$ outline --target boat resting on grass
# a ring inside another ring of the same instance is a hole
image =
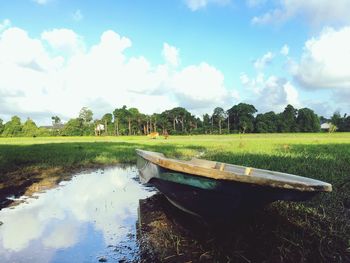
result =
[[[164,194],[171,203],[182,210],[191,214],[210,219],[221,218],[233,218],[245,211],[251,211],[267,204],[278,200],[297,201],[303,201],[311,198],[319,192],[332,192],[332,185],[321,181],[285,173],[253,168],[194,158],[188,161],[167,158],[161,153],[142,150],[136,150],[137,156],[137,166],[139,170],[139,176],[142,183],[149,183],[155,186],[158,190]]]

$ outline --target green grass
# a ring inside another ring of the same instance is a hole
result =
[[[37,138],[0,138],[0,192],[7,193],[16,185],[25,187],[32,182],[51,176],[61,177],[78,169],[125,162],[132,163],[136,162],[135,149],[140,148],[162,152],[171,157],[187,158],[197,155],[203,158],[236,164],[285,172],[323,180],[333,184],[333,193],[319,195],[311,201],[300,203],[277,202],[267,208],[257,217],[239,229],[232,230],[235,234],[219,246],[211,245],[204,248],[220,259],[228,258],[235,261],[242,261],[246,259],[257,261],[286,262],[315,261],[337,262],[350,260],[350,133],[320,134],[263,134],[227,135],[170,136],[168,140],[161,138],[154,140],[144,137],[59,137]]]

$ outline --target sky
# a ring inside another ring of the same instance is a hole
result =
[[[288,103],[298,108],[309,107],[318,114],[329,117],[336,111],[350,114],[350,0],[194,0],[133,0],[102,0],[98,1],[82,0],[13,0],[0,2],[0,118],[7,122],[13,115],[18,115],[24,120],[29,117],[41,125],[51,124],[51,116],[58,115],[64,121],[77,116],[83,106],[89,107],[97,118],[122,106],[137,107],[141,112],[149,114],[179,106],[184,107],[197,116],[212,112],[217,106],[227,109],[240,102],[251,103],[258,109],[258,113],[270,111],[281,112]]]

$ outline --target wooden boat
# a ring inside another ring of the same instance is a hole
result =
[[[161,153],[139,150],[135,150],[138,156],[137,163],[140,179],[142,183],[149,183],[155,186],[159,191],[163,193],[172,204],[186,212],[195,215],[206,218],[233,218],[245,211],[250,211],[277,200],[299,201],[308,200],[316,194],[322,192],[331,192],[332,188],[331,184],[309,178],[284,173],[229,164],[193,158],[192,160],[188,161],[167,158]]]

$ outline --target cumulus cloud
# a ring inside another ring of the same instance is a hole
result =
[[[350,6],[348,0],[339,0],[335,1],[323,0],[311,0],[307,1],[301,0],[283,0],[279,1],[276,1],[276,7],[265,13],[252,19],[252,24],[258,24],[279,23],[284,22],[294,17],[299,16],[304,17],[310,23],[316,25],[327,23],[346,23],[350,22],[350,16],[348,15],[350,12]]]
[[[196,11],[200,9],[204,8],[208,5],[210,4],[225,5],[229,4],[232,1],[230,0],[185,0],[185,2],[189,9],[193,10],[191,11]]]
[[[62,61],[60,57],[51,58],[46,51],[39,39],[33,39],[28,36],[27,32],[19,28],[13,27],[4,31],[0,36],[0,67],[6,67],[5,72],[8,70],[13,70],[19,73],[19,71],[23,71],[21,75],[10,75],[14,82],[14,87],[17,80],[12,77],[15,76],[18,78],[22,75],[28,75],[29,72],[24,70],[24,68],[32,68],[33,70],[40,71],[52,70],[60,66]],[[37,76],[29,76],[34,78]],[[11,85],[7,82],[7,86]]]
[[[175,67],[179,65],[179,49],[175,48],[177,47],[172,46],[167,43],[164,43],[163,45],[163,49],[162,54],[166,62]]]
[[[286,44],[281,48],[280,53],[285,56],[288,56],[289,52],[289,46]]]
[[[264,75],[260,73],[256,78],[249,78],[248,74],[243,74],[240,76],[242,85],[249,91],[252,91],[254,95],[254,99],[248,99],[249,102],[255,105],[260,112],[264,112],[272,110],[276,112],[282,111],[287,104],[291,104],[296,107],[300,107],[299,95],[297,90],[288,80],[274,76],[275,75],[270,76],[266,79]]]
[[[41,38],[46,41],[47,41],[50,46],[56,51],[63,51],[61,52],[66,53],[68,52],[70,54],[78,52],[82,52],[84,48],[84,44],[82,38],[73,31],[69,29],[54,29],[49,31],[45,31],[41,34]]]
[[[262,86],[264,86],[265,78],[263,73],[258,73],[256,77],[254,78],[250,78],[246,73],[242,73],[240,76],[240,79],[241,83],[248,91],[252,91],[253,93],[258,94]]]
[[[271,52],[267,52],[267,53],[262,56],[262,57],[255,60],[254,65],[255,69],[259,70],[263,70],[267,65],[271,63],[274,57],[274,54]]]
[[[350,89],[350,27],[344,27],[337,31],[332,28],[325,28],[318,37],[312,38],[305,43],[304,50],[299,63],[294,63],[291,70],[299,84],[306,88],[313,89]]]
[[[1,118],[9,119],[11,115],[16,114],[23,118],[30,116],[40,123],[49,123],[52,115],[58,115],[65,119],[75,117],[83,106],[88,106],[93,110],[95,119],[101,117],[104,113],[113,111],[117,107],[124,105],[131,107],[137,107],[144,113],[160,112],[173,107],[182,106],[192,110],[197,114],[201,114],[219,105],[228,106],[228,102],[232,103],[237,94],[227,91],[224,82],[224,76],[219,70],[205,62],[195,65],[189,65],[182,68],[175,67],[180,61],[178,48],[165,43],[161,53],[167,61],[163,64],[153,65],[148,59],[142,56],[136,57],[126,55],[125,51],[132,46],[131,40],[118,34],[111,30],[103,32],[98,43],[88,48],[83,38],[70,29],[56,29],[44,31],[39,38],[31,38],[25,30],[13,26],[0,33],[0,71],[3,75],[0,79],[0,93],[5,95],[0,98]]]
[[[173,93],[178,99],[183,107],[193,111],[204,109],[204,113],[212,109],[214,105],[220,105],[224,107],[232,103],[232,96],[230,96],[224,85],[224,75],[214,67],[206,63],[202,63],[199,65],[195,65],[189,66],[178,72],[170,79],[169,84]]]
[[[7,28],[11,25],[11,21],[9,19],[5,19],[1,22],[0,23],[0,32]]]

